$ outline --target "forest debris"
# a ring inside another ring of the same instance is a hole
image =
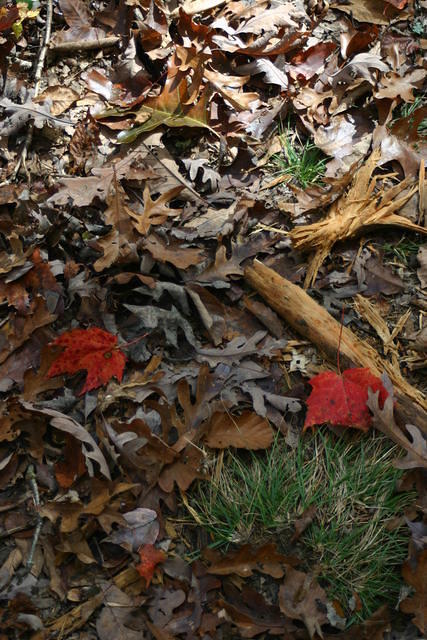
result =
[[[394,328],[391,334],[387,324],[378,309],[366,298],[360,295],[356,295],[354,307],[361,317],[368,321],[383,342],[384,354],[391,353],[393,367],[400,372],[399,358],[398,349],[394,339],[400,332],[410,315],[410,310],[401,316]]]
[[[314,250],[315,254],[310,263],[306,274],[305,287],[311,286],[315,281],[319,269],[337,241],[348,239],[368,226],[375,225],[390,225],[404,228],[426,234],[426,229],[395,213],[417,192],[419,187],[411,178],[407,178],[387,190],[382,188],[375,194],[377,178],[372,175],[382,154],[377,148],[355,175],[349,190],[333,203],[329,209],[327,217],[315,223],[294,228],[289,234],[296,249],[302,251]],[[400,195],[405,189],[409,189],[404,194]]]
[[[284,278],[257,260],[245,269],[245,279],[263,297],[266,302],[300,334],[307,338],[322,351],[331,362],[335,363],[337,359],[338,338],[341,328],[339,323],[301,288]],[[374,375],[380,377],[385,371],[390,378],[395,388],[397,397],[396,413],[405,422],[416,423],[423,432],[427,434],[427,403],[424,395],[406,381],[391,363],[380,356],[373,347],[361,340],[348,327],[342,327],[342,335],[340,349],[341,364],[346,367],[357,366],[369,368]]]

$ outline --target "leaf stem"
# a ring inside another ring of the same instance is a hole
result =
[[[340,362],[340,348],[342,336],[343,329],[344,315],[344,306],[342,307],[341,316],[340,331],[339,336],[337,354],[337,362],[338,374],[341,375]]]

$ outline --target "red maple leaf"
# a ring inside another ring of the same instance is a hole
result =
[[[140,547],[138,551],[141,561],[136,567],[136,569],[141,576],[145,579],[147,588],[150,585],[156,565],[162,562],[166,559],[166,555],[163,551],[159,550],[152,544],[146,544]]]
[[[372,374],[368,368],[354,368],[345,370],[341,375],[329,371],[321,373],[309,380],[313,389],[307,401],[308,409],[304,425],[304,430],[310,427],[324,423],[357,428],[364,431],[368,430],[372,422],[372,417],[367,406],[368,394],[368,389],[371,388],[373,392],[379,391],[379,400],[381,408],[388,394],[380,379]]]
[[[74,329],[61,335],[53,341],[50,345],[64,347],[64,350],[52,364],[47,374],[49,378],[66,373],[73,374],[83,370],[87,371],[86,381],[79,395],[105,384],[114,376],[121,382],[125,365],[126,357],[117,347],[117,337],[99,328],[95,327],[88,329]]]

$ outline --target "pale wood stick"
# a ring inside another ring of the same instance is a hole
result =
[[[64,54],[76,51],[85,51],[109,48],[118,44],[122,39],[118,36],[109,36],[92,40],[84,40],[55,43],[51,43],[48,51],[59,54]]]
[[[245,279],[264,299],[294,330],[314,344],[332,364],[337,362],[338,339],[340,331],[340,323],[336,320],[301,288],[281,276],[275,271],[256,260],[245,269]],[[349,328],[343,326],[340,350],[340,359],[343,369],[350,366],[367,367],[379,378],[385,371],[392,381],[396,396],[396,416],[400,423],[408,422],[414,424],[427,435],[427,402],[422,393],[407,382],[390,362],[382,358],[373,347],[357,337]]]

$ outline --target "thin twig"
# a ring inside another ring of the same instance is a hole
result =
[[[41,78],[49,44],[51,35],[53,11],[53,0],[47,0],[47,9],[45,29],[42,45],[39,52],[34,78],[34,92],[33,97],[37,96],[39,92]],[[26,162],[27,154],[33,138],[34,128],[34,124],[32,121],[28,128],[27,133],[21,153],[20,157],[13,173],[13,180],[15,180],[22,165],[28,179],[29,181],[29,174],[26,167]]]
[[[43,524],[43,519],[37,509],[37,520],[36,525],[33,536],[32,543],[29,555],[26,563],[26,567],[29,571],[33,564],[35,552]],[[40,497],[35,474],[34,466],[30,464],[27,470],[26,476],[29,482],[33,495],[34,505],[38,508],[40,505]]]

